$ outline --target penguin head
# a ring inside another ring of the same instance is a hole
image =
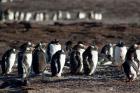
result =
[[[112,45],[113,47],[112,43],[107,44],[111,47]]]
[[[92,43],[93,46],[96,46],[96,42],[94,40]]]
[[[92,44],[91,49],[95,50],[99,50],[98,49],[94,44],[93,46]]]
[[[27,45],[31,46],[29,45],[31,45],[33,44],[29,41],[28,40]]]
[[[72,43],[73,45],[72,40],[71,42],[70,40],[66,42],[65,45],[66,51],[70,50],[72,47]]]
[[[132,46],[136,49],[139,47],[137,46],[139,45],[135,44]]]
[[[42,42],[39,42],[39,46],[42,46]]]
[[[120,40],[117,44],[118,47],[122,47],[126,44],[124,42]]]
[[[31,53],[35,48],[33,47],[26,47],[25,52]]]
[[[54,43],[58,44],[56,43],[59,43],[59,40],[56,39],[55,38]]]
[[[66,42],[65,45],[68,46],[72,46],[73,42],[72,44],[72,40],[71,42],[70,40]]]
[[[66,52],[62,49],[61,52],[64,53]]]
[[[85,43],[82,41],[78,41],[77,45],[78,44],[81,45],[79,44],[83,45]]]
[[[14,52],[16,52],[16,49],[14,48],[11,50]]]
[[[11,50],[12,53],[17,53],[18,51],[14,48],[12,49]]]

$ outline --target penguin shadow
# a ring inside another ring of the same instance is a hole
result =
[[[19,88],[24,85],[23,84],[21,81],[22,80],[17,79],[19,78],[15,76],[5,76],[7,75],[3,76],[0,77],[1,81],[0,85],[0,89],[14,88]]]
[[[12,73],[8,74],[0,75],[0,81],[1,79],[0,84],[0,89],[9,89],[14,88],[15,89],[20,88],[27,85],[28,84],[24,84],[27,82],[23,82],[20,78],[20,75],[19,77],[16,70],[15,69]]]
[[[70,71],[70,70],[65,64],[65,66],[63,70],[65,71],[63,72],[61,77],[56,76],[52,76],[50,71],[50,74],[43,74],[45,75],[41,77],[43,77],[41,81],[41,82],[46,84],[53,83],[62,83],[60,82],[64,83],[62,82],[74,81],[81,80],[79,81],[86,80],[94,80],[94,75],[88,76],[83,73],[72,74]]]
[[[42,80],[42,83],[48,84],[53,83],[60,83],[69,82],[74,81],[72,82],[76,81],[74,82],[79,81],[88,80],[86,81],[94,80],[93,76],[83,76],[79,75],[81,76],[77,75],[74,75],[65,77],[64,76],[60,77],[55,77],[47,78],[46,80]]]
[[[124,70],[119,70],[116,66],[108,65],[109,66],[105,65],[107,66],[103,65],[102,66],[98,66],[98,68],[96,72],[95,73],[95,79],[101,81],[115,80],[120,81],[124,81],[125,75],[123,71]]]

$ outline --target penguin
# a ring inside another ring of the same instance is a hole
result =
[[[52,41],[48,44],[47,49],[47,62],[50,63],[51,61],[52,56],[58,51],[61,50],[61,45],[58,40],[56,40],[56,39]]]
[[[78,15],[79,17],[77,18],[82,19],[88,19],[86,18],[87,16],[86,12],[82,12],[82,11],[78,13]]]
[[[9,9],[8,8],[3,11],[4,15],[3,18],[4,16],[4,20],[2,21],[4,21],[8,20],[9,12],[8,13]]]
[[[83,59],[84,73],[87,75],[92,75],[95,71],[97,65],[98,59],[98,48],[95,46],[90,46],[84,51],[83,55]]]
[[[29,80],[28,79],[29,76],[31,71],[32,59],[33,57],[32,56],[34,48],[32,47],[27,46],[24,52],[23,53],[23,54],[22,58],[23,56],[22,61],[22,70],[23,68],[22,72],[23,70],[21,77],[23,82],[25,83]],[[26,81],[26,82],[25,82],[25,81]]]
[[[4,74],[8,74],[12,72],[12,69],[16,61],[17,57],[17,51],[14,47],[13,49],[10,49],[6,51],[2,57],[2,72],[3,76]]]
[[[116,44],[114,52],[114,58],[115,62],[114,60],[114,65],[118,67],[121,67],[125,60],[125,57],[127,52],[127,48],[125,44],[123,43],[125,42],[120,41],[120,42]]]
[[[39,74],[42,73],[42,72],[46,65],[46,43],[44,43],[40,42],[40,43],[36,45],[33,53],[33,58],[32,65],[33,71],[35,74]]]
[[[64,67],[65,63],[66,56],[64,50],[60,50],[56,52],[53,56],[51,62],[51,68],[52,76],[56,76],[61,77],[62,71]]]
[[[25,21],[29,22],[30,20],[31,22],[32,14],[31,12],[27,12],[25,17]]]
[[[9,56],[7,64],[8,64],[7,70],[7,74],[11,73],[12,71],[12,69],[14,65],[17,60],[17,53],[16,49],[12,49]]]
[[[23,67],[22,64],[23,66],[22,60],[23,62],[23,56],[27,48],[28,46],[28,48],[32,48],[33,46],[34,45],[30,42],[27,42],[23,44],[19,47],[19,51],[17,56],[18,62],[18,73],[19,77],[22,77],[23,73]]]
[[[107,58],[108,61],[112,61],[113,59],[113,46],[110,42],[109,44],[106,44],[101,50],[101,55],[103,55],[103,57]]]
[[[124,73],[125,73],[128,80],[128,81],[132,81],[136,80],[137,77],[139,72],[139,67],[140,61],[138,60],[136,51],[138,47],[137,48],[137,44],[135,44],[131,46],[128,50],[126,56],[125,62],[123,64]]]
[[[84,42],[78,42],[77,45],[74,46],[70,56],[70,62],[71,74],[81,74],[83,71],[83,56],[82,56],[84,51],[85,51],[86,46],[82,43]]]

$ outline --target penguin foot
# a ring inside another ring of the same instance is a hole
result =
[[[92,76],[92,73],[89,73],[88,76]]]
[[[55,76],[60,77],[61,77],[61,74],[59,73]]]
[[[132,81],[130,79],[126,79],[127,84],[128,83]]]
[[[22,86],[26,86],[30,85],[30,84],[29,80],[25,79],[22,81]]]
[[[128,83],[135,81],[137,79],[130,78],[126,80],[126,82],[130,82]]]

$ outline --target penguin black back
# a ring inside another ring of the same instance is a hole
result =
[[[46,65],[46,60],[44,51],[41,49],[46,47],[43,45],[43,47],[41,43],[39,45],[38,43],[35,47],[35,49],[33,53],[33,62],[32,60],[33,72],[34,70],[35,74],[38,74],[42,72]]]
[[[57,74],[60,70],[61,66],[60,59],[59,59],[61,54],[64,54],[63,50],[60,50],[56,52],[53,56],[51,62],[51,68],[52,76],[56,76]]]
[[[70,62],[71,74],[76,74],[77,70],[78,67],[79,69],[80,61],[80,53],[77,51],[75,50],[71,52],[70,58]]]

